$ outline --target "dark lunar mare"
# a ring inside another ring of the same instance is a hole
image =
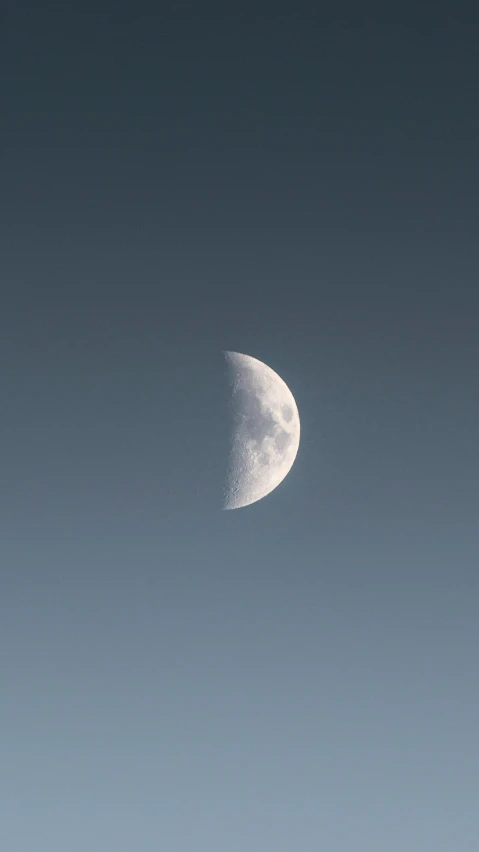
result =
[[[285,450],[291,441],[291,436],[282,428],[269,411],[265,411],[258,396],[253,391],[243,387],[238,387],[234,390],[233,403],[235,415],[235,425],[241,431],[242,424],[246,428],[249,438],[254,440],[260,447],[266,437],[270,437],[274,440],[276,448],[280,452]]]

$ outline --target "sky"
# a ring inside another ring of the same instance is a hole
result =
[[[470,852],[478,837],[479,692],[478,393],[479,326],[477,21],[459,8],[357,4],[281,6],[175,3],[7,3],[1,37],[2,105],[0,223],[0,501],[0,846],[13,852],[291,852]],[[228,444],[228,388],[222,350],[242,351],[269,364],[290,386],[301,416],[301,442],[294,466],[282,484],[262,501],[236,511],[220,511]]]

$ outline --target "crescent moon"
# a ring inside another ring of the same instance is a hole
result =
[[[223,509],[235,509],[249,505],[261,499],[275,489],[290,471],[298,451],[300,435],[300,421],[297,406],[291,391],[281,377],[267,365],[253,357],[236,352],[226,351],[225,355],[232,379],[232,406],[234,414],[234,424],[223,505]]]

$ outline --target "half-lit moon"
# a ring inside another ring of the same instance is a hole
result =
[[[287,475],[293,464],[299,447],[300,431],[299,413],[293,395],[281,377],[267,365],[253,357],[235,352],[225,352],[232,379],[232,401],[234,421],[224,503],[224,509],[234,509],[246,506],[259,500],[275,489]]]

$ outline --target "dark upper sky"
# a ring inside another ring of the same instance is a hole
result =
[[[0,595],[1,699],[0,845],[14,852],[177,852],[309,852],[324,848],[336,852],[470,852],[477,838],[478,684],[478,395],[479,326],[477,20],[455,8],[342,4],[333,7],[268,9],[185,3],[5,3],[1,39],[0,334],[1,440]],[[229,425],[222,349],[244,351],[270,364],[290,386],[301,412],[302,438],[296,464],[280,488],[254,506],[225,514],[219,510]]]

